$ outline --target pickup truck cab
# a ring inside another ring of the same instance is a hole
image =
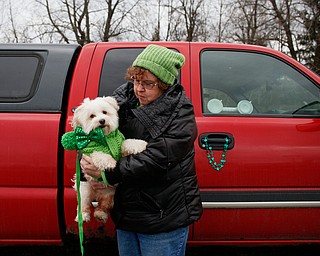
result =
[[[186,62],[179,75],[179,79],[193,103],[198,127],[198,139],[195,144],[196,154],[196,168],[204,211],[202,218],[191,226],[188,243],[193,244],[264,244],[320,243],[320,78],[302,65],[283,53],[267,48],[249,45],[178,42],[154,42],[185,54]],[[135,58],[150,42],[118,42],[114,43],[92,43],[82,47],[75,45],[0,44],[0,132],[1,143],[0,154],[2,158],[0,164],[0,244],[62,244],[66,234],[77,234],[76,211],[76,193],[73,189],[71,180],[75,172],[75,152],[64,150],[60,143],[61,135],[71,130],[70,122],[73,115],[73,109],[79,105],[86,96],[92,98],[111,94],[116,87],[124,83],[124,74]],[[84,224],[86,237],[114,237],[113,222],[97,223],[93,217],[91,222]]]

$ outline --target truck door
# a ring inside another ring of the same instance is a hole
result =
[[[269,50],[244,46],[207,44],[191,44],[190,62],[192,63],[191,82],[191,96],[195,109],[199,132],[196,148],[196,164],[204,210],[203,217],[194,226],[194,242],[220,243],[224,242],[243,243],[262,241],[317,241],[320,236],[320,221],[318,217],[320,213],[320,157],[320,101],[319,78],[283,54]]]

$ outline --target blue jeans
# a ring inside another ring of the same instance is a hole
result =
[[[189,229],[189,227],[185,227],[183,228],[179,228],[173,231],[165,233],[151,234],[145,234],[125,231],[117,229],[117,238],[119,254],[121,256],[155,256],[153,255],[162,256],[181,256],[185,255],[187,241]]]

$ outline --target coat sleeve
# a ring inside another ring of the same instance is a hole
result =
[[[192,104],[188,103],[183,105],[176,117],[168,127],[160,136],[150,139],[146,150],[136,155],[131,155],[120,159],[115,169],[113,174],[109,174],[109,178],[118,182],[124,182],[145,183],[152,179],[152,180],[160,178],[167,174],[168,169],[176,165],[184,159],[189,154],[194,151],[194,142],[197,136],[197,129]]]

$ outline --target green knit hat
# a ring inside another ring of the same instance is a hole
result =
[[[146,47],[137,57],[131,66],[136,66],[141,67],[148,70],[156,76],[163,82],[169,85],[173,85],[174,81],[178,75],[178,70],[184,65],[185,61],[185,57],[179,53],[162,46],[151,44]]]

